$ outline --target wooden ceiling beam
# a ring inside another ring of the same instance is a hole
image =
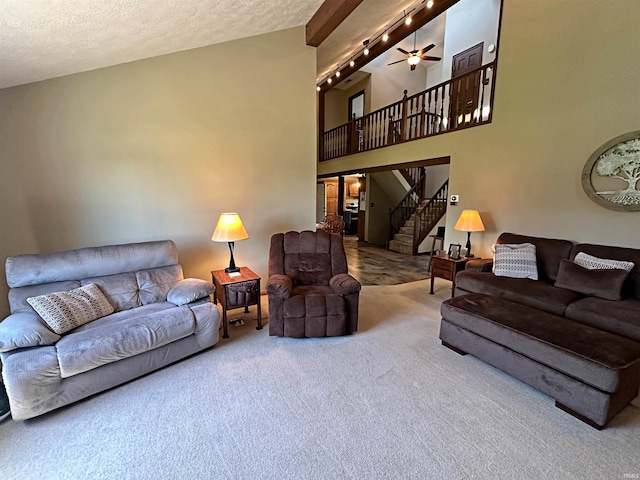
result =
[[[325,0],[306,26],[306,44],[311,46],[318,47],[355,9],[364,0]]]
[[[355,65],[351,67],[347,64],[341,66],[340,71],[341,75],[337,78],[333,73],[331,85],[328,83],[326,78],[319,83],[321,89],[321,93],[335,86],[347,78],[353,73],[361,68],[386,51],[393,47],[402,40],[429,22],[455,4],[460,0],[437,0],[432,8],[425,7],[412,14],[412,21],[410,25],[407,25],[403,22],[399,22],[398,26],[388,33],[389,39],[385,42],[373,38],[369,47],[369,55],[365,56],[362,52],[363,48],[353,59]]]

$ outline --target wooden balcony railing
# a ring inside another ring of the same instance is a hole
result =
[[[408,97],[406,89],[402,100],[377,110],[326,132],[320,134],[319,149],[319,159],[323,161],[440,134],[480,125],[491,122],[495,82],[495,64],[492,62],[455,79],[450,80]]]

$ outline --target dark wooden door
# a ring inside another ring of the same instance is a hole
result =
[[[481,43],[470,48],[453,56],[452,63],[452,80],[450,96],[451,98],[451,124],[454,128],[457,126],[474,121],[474,114],[478,108],[481,72],[469,73],[482,66],[483,41]]]

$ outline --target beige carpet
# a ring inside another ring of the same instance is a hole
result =
[[[503,479],[613,479],[636,478],[640,471],[640,399],[617,416],[608,428],[599,432],[555,408],[553,400],[470,356],[462,357],[439,345],[439,303],[450,294],[449,283],[438,279],[436,296],[428,295],[428,280],[393,286],[365,286],[361,298],[361,329],[354,336],[329,339],[291,339],[268,337],[268,330],[256,331],[254,322],[245,317],[245,325],[229,329],[232,337],[206,352],[95,397],[27,422],[4,421],[0,426],[0,479]]]

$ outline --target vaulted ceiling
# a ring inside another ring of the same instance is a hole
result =
[[[178,2],[169,0],[0,0],[0,88],[13,86],[193,48],[204,46],[307,24],[324,2],[320,0],[184,0]],[[412,11],[425,0],[363,0],[355,9],[317,49],[318,78],[345,60],[362,45],[362,41],[383,29],[405,11]],[[348,2],[331,0],[332,3]]]

